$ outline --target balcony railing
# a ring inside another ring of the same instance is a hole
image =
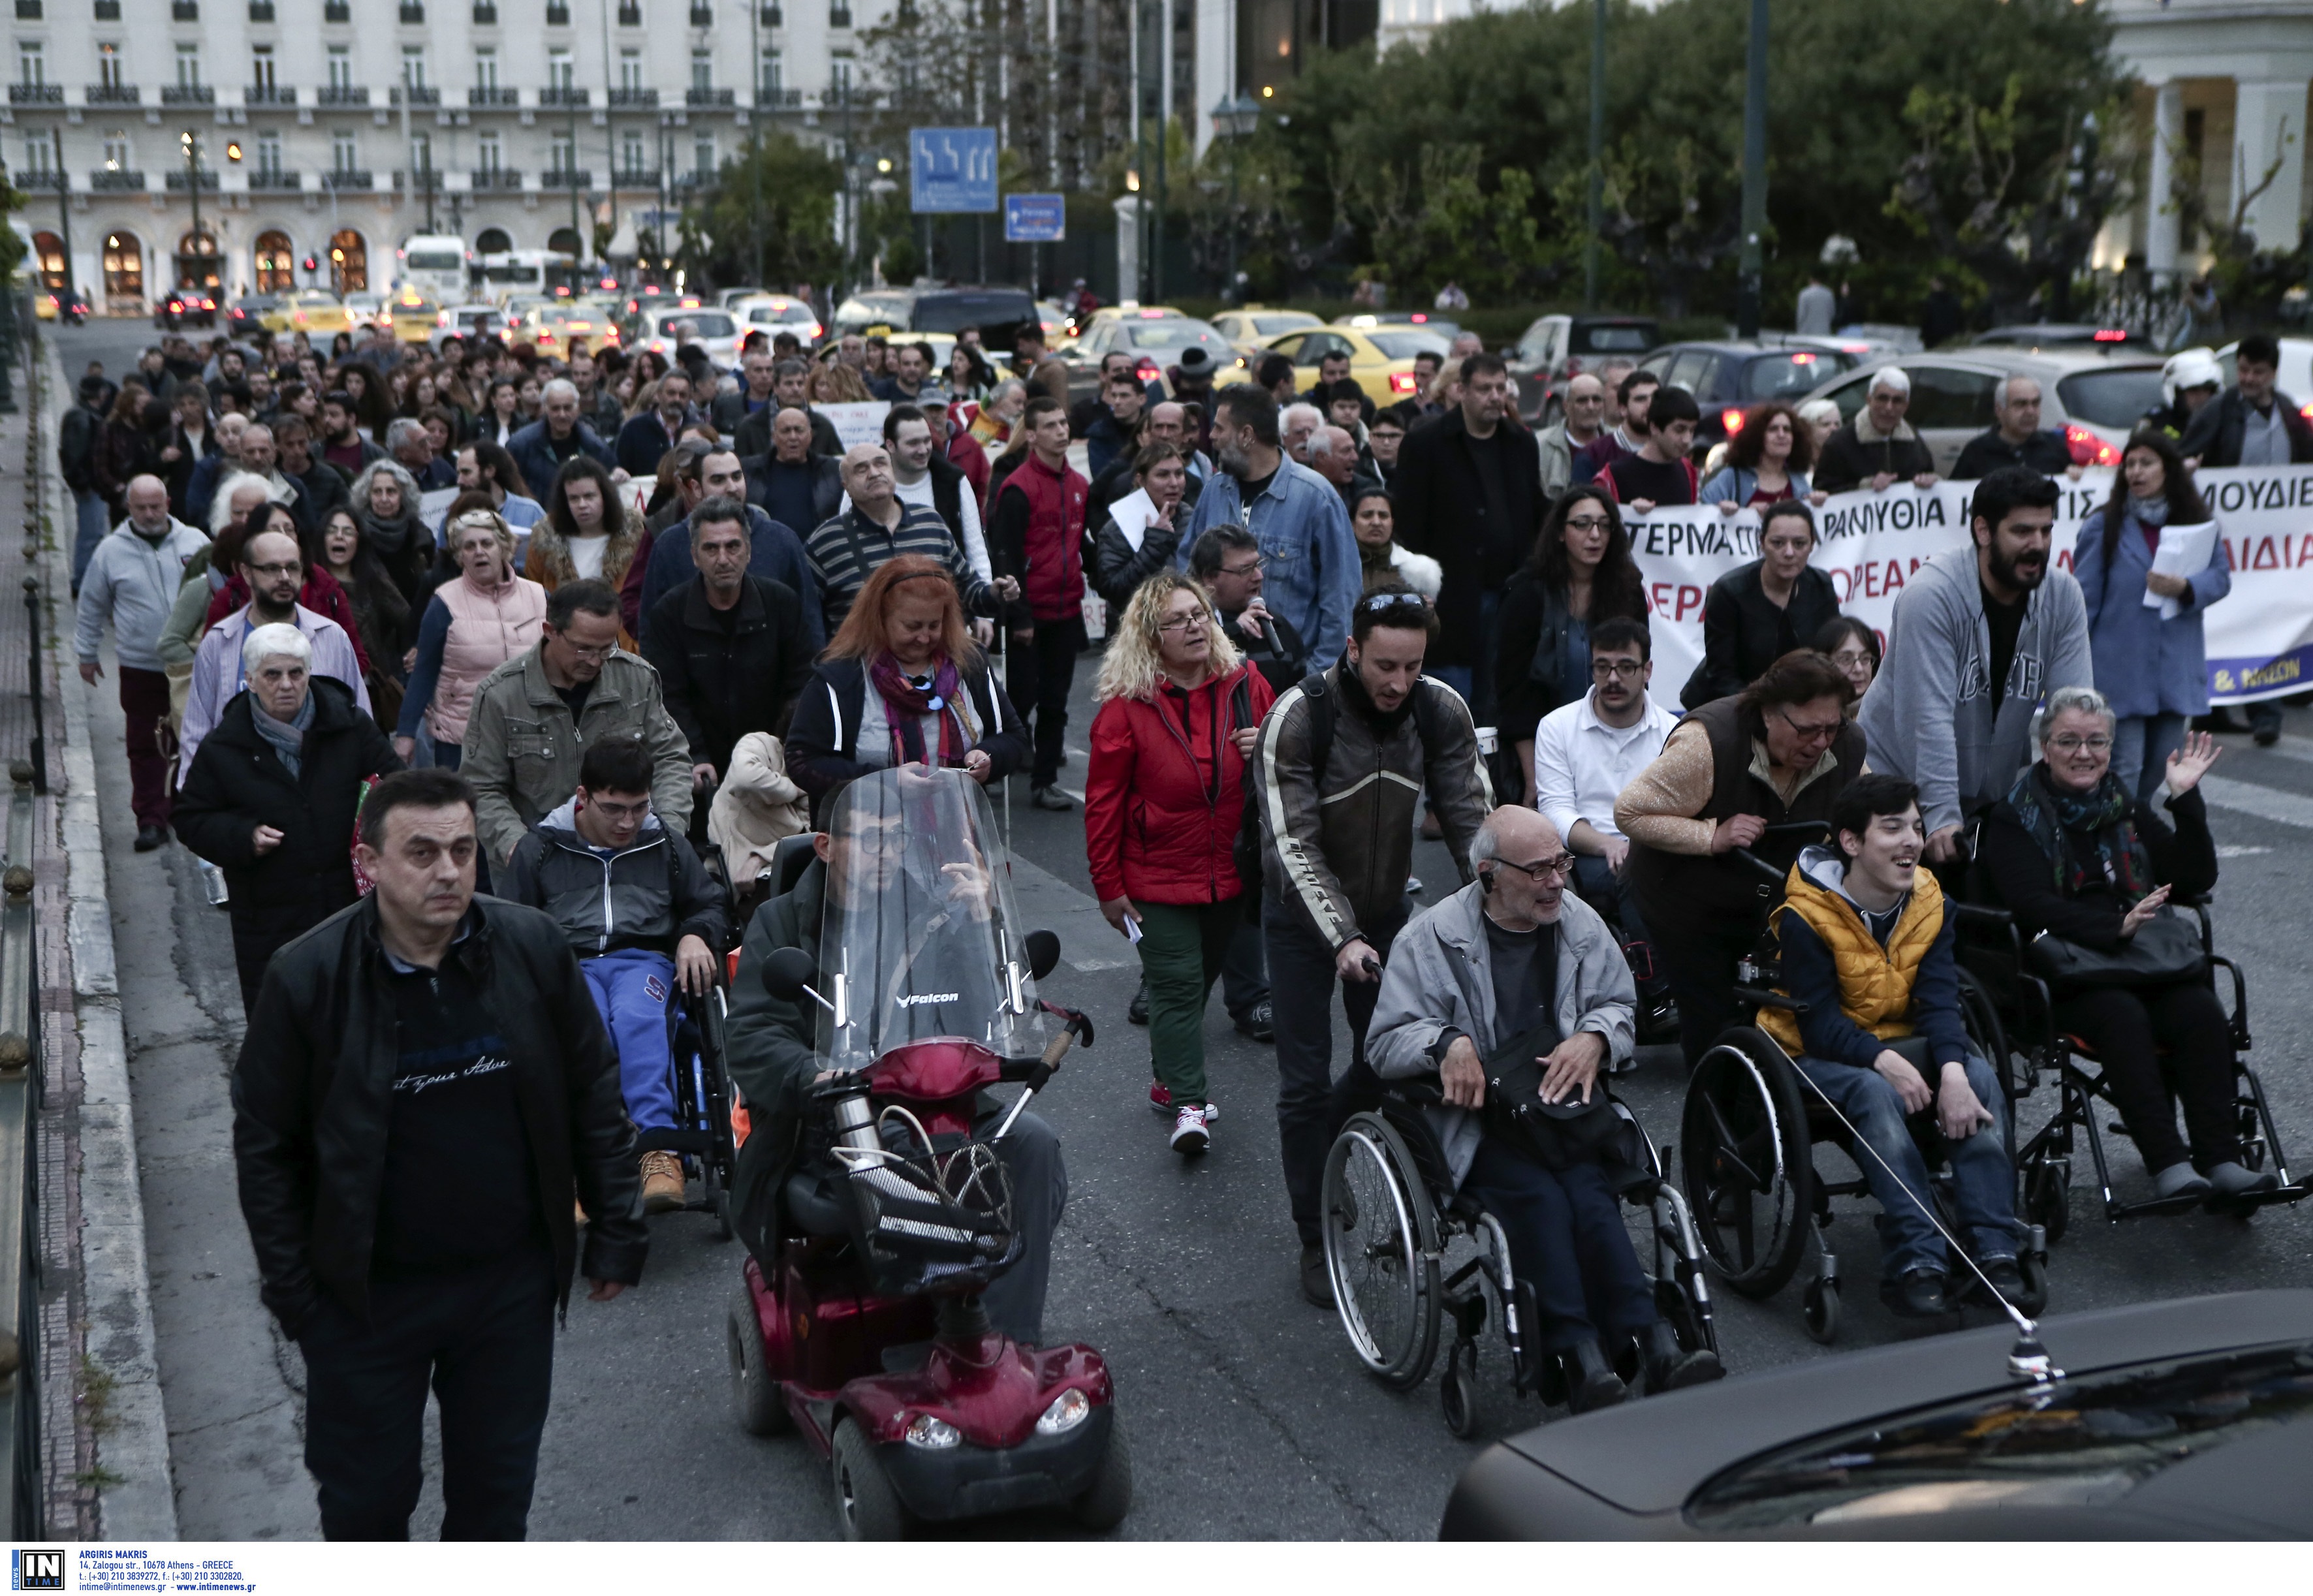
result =
[[[765,109],[784,110],[799,110],[803,103],[803,92],[796,88],[784,88],[774,85],[760,88],[756,99],[758,106]]]
[[[11,174],[16,186],[28,190],[61,191],[67,189],[66,175],[61,171],[47,170],[38,170]]]
[[[468,102],[471,107],[511,109],[518,105],[518,91],[512,87],[494,85],[476,85],[468,90]]]
[[[365,107],[369,103],[370,90],[365,86],[332,84],[321,87],[316,93],[316,104],[324,108]]]
[[[623,166],[615,171],[615,187],[621,189],[642,189],[655,190],[659,186],[659,172],[657,169],[635,166]]]
[[[550,168],[540,175],[542,188],[559,189],[587,189],[593,187],[591,171],[585,169],[563,168]]]
[[[248,186],[252,192],[270,192],[298,191],[302,186],[301,172],[260,168],[249,172]]]
[[[9,98],[11,105],[35,104],[61,104],[63,98],[63,85],[42,83],[20,83],[10,84]]]
[[[188,174],[181,171],[171,171],[165,174],[166,188],[172,192],[184,192],[188,187]],[[199,187],[202,192],[215,192],[219,187],[219,176],[215,171],[205,170],[199,172]]]
[[[549,85],[540,91],[539,103],[541,107],[562,108],[584,108],[589,105],[589,89],[584,86]]]
[[[406,101],[412,106],[431,106],[440,104],[441,92],[438,87],[424,85],[401,85],[392,87],[390,92],[391,103],[398,106]]]
[[[188,84],[164,85],[162,91],[162,101],[165,105],[214,104],[215,92],[213,85],[192,83]]]
[[[686,91],[686,105],[692,108],[714,108],[729,109],[734,104],[734,91],[729,87],[719,88],[694,86]]]
[[[88,105],[137,105],[140,101],[140,91],[137,85],[117,83],[99,83],[89,86],[84,98]]]
[[[606,90],[608,106],[611,109],[644,109],[655,108],[658,103],[658,91],[654,88],[634,87],[620,87]]]
[[[470,171],[470,187],[475,191],[518,191],[522,185],[522,174],[518,170],[497,167]]]
[[[284,86],[277,84],[254,84],[244,89],[244,103],[249,106],[294,106],[296,101],[296,92],[294,86]]]
[[[321,176],[323,187],[335,190],[367,190],[374,188],[373,173],[365,169],[334,168]]]
[[[105,169],[91,171],[89,186],[92,192],[143,191],[146,187],[145,176],[140,171]]]

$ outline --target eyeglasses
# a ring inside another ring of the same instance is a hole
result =
[[[571,641],[567,634],[555,634],[555,641],[579,660],[598,662],[605,660],[617,650],[616,643],[592,647],[579,645]]]
[[[1160,622],[1156,629],[1161,633],[1206,629],[1209,624],[1207,617],[1200,612],[1174,618]]]
[[[1553,878],[1563,879],[1570,876],[1576,865],[1576,856],[1570,852],[1562,852],[1557,855],[1526,864],[1520,864],[1505,860],[1495,861],[1504,868],[1522,873],[1537,886],[1545,884]]]
[[[1265,556],[1261,556],[1246,563],[1236,566],[1223,566],[1218,568],[1218,573],[1234,577],[1247,577],[1258,572],[1265,572],[1271,567],[1271,560]]]
[[[2062,754],[2071,755],[2084,750],[2093,753],[2107,753],[2113,746],[2113,738],[2104,735],[2083,736],[2064,734],[2050,738],[2046,746],[2052,750]]]
[[[1804,724],[1792,719],[1787,711],[1777,710],[1778,716],[1783,719],[1793,733],[1803,741],[1828,741],[1836,735],[1843,724],[1843,721],[1820,724]]]
[[[1608,529],[1614,524],[1606,516],[1575,516],[1568,519],[1563,524],[1567,530],[1585,532]]]
[[[650,800],[646,798],[632,802],[623,803],[614,802],[597,797],[590,797],[588,806],[598,811],[607,819],[615,822],[639,820],[647,816],[651,808]]]
[[[295,561],[251,566],[248,568],[260,577],[276,577],[299,574],[302,570],[302,563]]]
[[[1591,668],[1594,678],[1637,680],[1642,677],[1647,668],[1647,662],[1593,658]]]
[[[1830,657],[1834,665],[1845,671],[1871,662],[1872,656],[1863,650],[1843,650],[1834,653]]]

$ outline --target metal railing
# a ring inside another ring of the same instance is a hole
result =
[[[91,172],[89,185],[92,192],[141,191],[147,186],[142,171],[129,170],[98,170]]]
[[[734,102],[734,91],[728,87],[709,87],[695,86],[686,90],[686,104],[690,108],[730,109]]]
[[[368,190],[374,187],[373,173],[367,169],[333,169],[322,174],[323,187],[334,190]]]
[[[479,190],[497,190],[516,191],[522,188],[522,174],[519,170],[500,167],[472,170],[469,174],[471,189]]]
[[[348,85],[324,85],[316,90],[316,103],[322,107],[360,107],[368,105],[370,90],[366,86]]]
[[[658,103],[658,92],[655,88],[641,87],[616,87],[606,91],[607,103],[611,109],[635,109],[655,108]]]
[[[550,168],[541,174],[541,188],[556,189],[588,189],[593,187],[593,173],[589,169]]]
[[[188,186],[188,173],[179,171],[171,171],[165,176],[166,188],[172,192],[184,192]],[[219,174],[214,171],[203,170],[198,174],[200,190],[207,192],[215,191],[219,186]]]
[[[541,107],[564,108],[567,107],[585,108],[589,105],[589,89],[585,86],[550,85],[539,90],[539,103]]]
[[[302,186],[302,172],[259,167],[250,171],[248,178],[248,187],[252,192],[266,191],[299,191]]]
[[[492,84],[470,87],[467,92],[468,104],[471,107],[512,109],[518,105],[519,92],[517,88]]]
[[[60,104],[64,97],[63,85],[59,83],[18,82],[9,84],[9,100],[11,104]]]
[[[138,85],[121,83],[98,83],[88,86],[85,94],[85,103],[89,105],[137,105],[140,101],[140,89]]]
[[[43,1477],[40,1377],[42,1253],[39,1241],[39,1116],[43,1085],[36,922],[32,899],[36,794],[46,792],[40,578],[28,574],[23,580],[33,730],[29,759],[12,762],[4,871],[0,873],[0,1277],[13,1278],[13,1290],[0,1290],[0,1424],[9,1451],[10,1533],[15,1539],[41,1536],[48,1527]]]
[[[69,191],[68,178],[65,172],[51,169],[36,169],[12,173],[12,180],[17,187],[27,190],[57,191]]]
[[[441,92],[438,87],[425,85],[401,85],[390,89],[390,98],[392,104],[399,105],[406,101],[414,106],[432,106],[440,104]]]
[[[294,86],[273,84],[251,84],[244,89],[244,104],[251,107],[269,106],[293,107],[296,102],[296,91]]]
[[[215,100],[215,90],[212,85],[193,83],[163,86],[162,99],[163,105],[213,104]]]

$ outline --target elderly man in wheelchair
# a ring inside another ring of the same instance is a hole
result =
[[[1439,1101],[1427,1111],[1456,1188],[1500,1224],[1517,1276],[1534,1288],[1540,1323],[1529,1328],[1538,1345],[1567,1360],[1569,1405],[1576,1413],[1617,1404],[1629,1393],[1614,1364],[1626,1337],[1640,1343],[1650,1392],[1700,1383],[1724,1372],[1708,1347],[1685,1348],[1661,1314],[1622,1219],[1617,1191],[1638,1177],[1600,1076],[1608,1065],[1629,1058],[1632,1044],[1633,979],[1620,948],[1598,914],[1566,890],[1574,863],[1550,820],[1526,808],[1503,806],[1486,820],[1471,848],[1476,881],[1410,921],[1393,947],[1368,1039],[1368,1056],[1384,1081],[1436,1083]]]
[[[1948,1165],[1958,1230],[1985,1282],[2011,1303],[2025,1293],[2015,1210],[2015,1175],[2003,1129],[2004,1095],[1992,1066],[1971,1048],[1962,1014],[1953,917],[1933,874],[1916,868],[1925,843],[1916,785],[1891,775],[1862,776],[1840,794],[1831,820],[1834,846],[1806,847],[1788,876],[1785,901],[1773,913],[1785,1004],[1763,1005],[1757,1022],[1857,1135],[1856,1160],[1881,1213],[1883,1301],[1899,1317],[1932,1318],[1949,1312],[1947,1282],[1953,1271],[1941,1230],[1922,1202],[1930,1188],[1924,1142]]]

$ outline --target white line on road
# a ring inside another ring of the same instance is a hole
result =
[[[2200,785],[2209,804],[2300,829],[2313,829],[2313,799],[2241,781],[2211,776],[2203,777]]]
[[[2215,855],[2221,859],[2252,856],[2272,853],[2273,849],[2267,846],[2227,845],[2216,846]]]

